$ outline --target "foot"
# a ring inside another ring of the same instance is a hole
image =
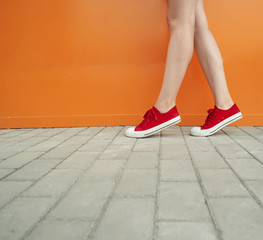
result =
[[[207,136],[211,135],[215,133],[222,128],[242,118],[242,115],[236,104],[234,103],[230,108],[225,110],[221,109],[220,109],[216,106],[214,106],[214,109],[210,109],[207,111],[209,114],[205,120],[205,124],[200,127],[193,127],[191,130],[191,135],[196,136]]]
[[[164,129],[174,125],[180,122],[181,120],[180,116],[177,110],[176,106],[175,106],[167,112],[165,113],[161,113],[154,105],[152,108],[147,111],[144,115],[144,119],[138,126],[129,128],[125,131],[126,136],[131,137],[140,138],[147,137],[156,133]]]

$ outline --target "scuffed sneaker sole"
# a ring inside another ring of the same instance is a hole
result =
[[[202,130],[201,131],[201,127],[193,127],[191,130],[191,135],[194,136],[209,136],[215,133],[224,127],[242,118],[243,117],[241,113],[242,112],[239,112],[228,118],[219,123],[213,127],[208,129]]]
[[[133,127],[126,129],[125,133],[127,137],[140,138],[142,138],[150,136],[160,131],[164,130],[164,129],[174,125],[180,122],[181,120],[180,116],[178,116],[168,121],[161,124],[150,129],[148,129],[144,131],[134,131],[136,127]]]

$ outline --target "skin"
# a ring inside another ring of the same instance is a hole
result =
[[[222,56],[215,40],[209,29],[203,5],[203,0],[168,0],[168,4],[167,21],[170,33],[170,38],[167,55],[163,83],[159,96],[156,102],[155,107],[162,113],[166,112],[176,105],[176,97],[188,66],[192,58],[194,49],[195,51],[201,66],[208,82],[214,98],[215,105],[221,109],[229,109],[234,103],[230,95],[227,85],[224,70]]]

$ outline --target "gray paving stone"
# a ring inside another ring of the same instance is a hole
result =
[[[135,199],[131,198],[125,199],[120,199],[113,199],[110,203],[104,215],[101,223],[94,236],[93,240],[114,240],[118,239],[133,240],[148,240],[152,239],[153,228],[154,206],[154,199]]]
[[[126,170],[125,170],[120,181],[115,193],[115,196],[119,197],[120,196],[141,196],[139,197],[148,196],[154,196],[156,195],[157,175],[157,170],[155,169],[128,169]]]
[[[61,141],[55,140],[53,140],[53,141],[49,139],[43,142],[38,143],[38,144],[27,149],[26,151],[37,151],[44,152],[48,151],[52,148],[53,148],[61,143]]]
[[[29,148],[35,146],[33,145],[37,145],[37,144],[45,141],[49,138],[44,136],[43,137],[41,136],[34,136],[32,137],[31,137],[21,142],[18,143],[20,144],[24,145],[23,144]]]
[[[256,160],[254,159],[226,159],[227,163],[228,162],[241,178],[243,180],[263,180],[263,165]]]
[[[76,151],[60,164],[56,167],[58,168],[75,169],[79,169],[84,170],[88,168],[94,161],[98,156],[99,156],[100,152],[92,152],[80,151]]]
[[[213,151],[214,152],[191,152],[191,156],[197,168],[228,168],[227,164],[225,163],[223,159],[217,152]]]
[[[66,146],[62,147],[61,145],[57,147],[56,147],[42,155],[41,158],[60,158],[64,159],[66,158],[74,152],[78,147],[79,149],[79,145],[75,146],[75,145]]]
[[[5,160],[0,163],[0,168],[17,168],[17,169],[21,167],[35,159],[42,155],[45,152],[21,152]]]
[[[77,150],[82,151],[100,151],[100,152],[104,150],[111,141],[110,139],[100,139],[102,140],[97,139],[93,139],[91,140],[87,143],[82,146],[82,147]]]
[[[96,181],[116,181],[124,167],[125,161],[126,160],[116,160],[112,161],[108,160],[97,160],[89,170],[82,176],[81,180]]]
[[[160,154],[160,160],[191,160],[190,156],[188,151],[184,152],[178,152],[175,150],[171,151],[161,151]]]
[[[165,134],[163,129],[160,142],[161,146],[166,144],[170,144],[179,145],[185,144],[185,142],[180,130],[173,133],[165,132]]]
[[[26,181],[1,181],[0,184],[0,208],[9,202],[17,196],[32,184],[32,182]]]
[[[85,136],[81,135],[76,135],[72,137],[61,144],[62,145],[75,145],[79,144],[81,145],[85,143],[90,139]]]
[[[5,149],[7,147],[13,144],[13,142],[11,141],[4,140],[0,140],[0,149],[1,151]]]
[[[153,151],[159,151],[160,143],[160,136],[158,135],[152,135],[151,138],[147,138],[137,139],[133,150],[136,151],[148,151],[146,152]]]
[[[135,143],[130,144],[132,143],[127,144],[123,143],[118,143],[114,142],[116,143],[111,142],[109,146],[108,144],[106,151],[112,150],[113,151],[129,151],[133,148],[133,144]]]
[[[207,138],[196,138],[192,139],[192,138],[190,139],[186,139],[186,141],[188,148],[190,152],[195,151],[203,151],[201,152],[210,151],[215,151],[214,147],[213,146]]]
[[[128,138],[125,136],[118,135],[111,143],[111,147],[118,146],[118,148],[120,147],[124,147],[129,149],[130,150],[133,146],[136,141],[136,138]]]
[[[246,181],[246,183],[248,186],[253,192],[260,200],[263,204],[263,181]]]
[[[91,220],[97,217],[110,194],[114,186],[114,184],[110,182],[90,182],[82,181],[72,187],[70,191],[48,215],[47,218],[50,219],[80,219]]]
[[[0,239],[10,239],[14,240],[19,239],[31,228],[41,219],[52,206],[54,203],[54,199],[48,198],[24,198],[20,197],[16,199],[6,207],[0,211],[0,224],[1,228],[0,235]]]
[[[262,164],[263,162],[263,149],[262,151],[258,150],[260,151],[250,151],[251,154],[260,161],[261,161]]]
[[[165,160],[190,160],[190,156],[188,152],[188,150],[186,144],[174,144],[168,143],[166,144],[161,144],[160,149],[160,159]]]
[[[183,153],[188,152],[187,145],[185,143],[181,144],[165,143],[167,144],[161,144],[160,149],[161,152],[174,151],[179,153]]]
[[[263,230],[263,210],[257,204],[253,199],[245,198],[218,198],[216,199],[211,199],[210,201],[217,221],[222,232],[222,236],[224,240],[262,240]]]
[[[38,159],[31,162],[25,166],[16,171],[12,174],[7,177],[6,180],[36,180],[40,178],[51,170],[51,169],[56,167],[62,160],[63,159]]]
[[[246,196],[250,197],[250,195],[242,184],[230,169],[200,169],[199,171],[206,191],[208,195],[208,196],[212,197],[223,196]]]
[[[130,150],[116,149],[108,148],[99,156],[99,160],[119,160],[128,159],[129,155],[130,157],[131,152]]]
[[[83,135],[87,137],[89,136],[93,137],[94,136],[101,131],[104,127],[88,127],[82,131],[77,134],[80,136],[82,136]]]
[[[14,169],[0,169],[0,179],[2,179],[9,175],[10,174],[16,170]]]
[[[158,153],[154,152],[132,152],[129,158],[126,168],[131,169],[152,169],[157,167],[158,165]]]
[[[260,128],[259,130],[260,127],[246,126],[239,126],[238,128],[253,136],[253,137],[262,142],[263,140],[263,132]]]
[[[87,221],[67,221],[49,220],[45,220],[38,225],[29,236],[24,239],[29,240],[61,240],[77,240],[84,239],[86,235],[90,232],[91,226],[91,222]]]
[[[16,130],[14,129],[0,129],[0,135],[1,135],[11,132]]]
[[[44,132],[38,134],[38,136],[44,136],[51,137],[58,134],[63,132],[67,129],[69,128],[46,128],[46,131],[42,131]]]
[[[247,140],[241,140],[237,141],[243,148],[250,152],[253,151],[263,150],[263,143],[260,142],[256,140],[252,139],[253,140],[249,140],[245,139]]]
[[[197,181],[197,180],[194,169],[192,165],[191,161],[177,160],[179,161],[167,160],[163,160],[160,164],[160,181]]]
[[[234,140],[233,140],[226,134],[221,130],[219,130],[216,134],[209,136],[209,141],[211,141],[213,145],[224,144],[229,144],[227,143],[231,144],[235,143]]]
[[[184,240],[215,240],[217,239],[215,230],[211,222],[160,222],[158,225],[158,240],[173,240],[177,239]]]
[[[221,154],[222,154],[224,158],[234,158],[232,159],[241,158],[252,158],[252,156],[240,146],[236,143],[231,143],[227,144],[220,144],[216,145],[216,147]]]
[[[78,176],[83,172],[78,170],[72,169],[54,169],[26,191],[23,194],[23,196],[39,196],[44,197],[42,196],[58,197],[63,193],[76,181],[78,177]]]
[[[24,131],[19,130],[21,129],[17,129],[13,131],[11,131],[3,135],[1,135],[1,139],[5,139],[15,137],[20,135],[24,133]]]
[[[199,184],[194,182],[160,182],[159,205],[159,219],[166,220],[192,220],[190,221],[199,220],[209,220],[210,218],[208,210],[205,204],[204,198]]]
[[[19,143],[15,143],[5,148],[5,150],[15,152],[13,153],[18,153],[28,149],[30,146],[28,144],[21,142],[17,142]]]
[[[19,151],[12,149],[5,148],[7,149],[0,151],[0,160],[3,160],[8,158],[18,153],[19,153]]]
[[[115,126],[113,127],[106,127],[95,136],[94,135],[94,139],[99,139],[97,140],[105,139],[109,139],[111,140],[124,128],[120,126]]]
[[[62,132],[58,134],[58,135],[70,137],[75,135],[81,132],[86,128],[84,127],[85,128],[81,127],[70,127],[68,128],[64,128],[66,129]]]

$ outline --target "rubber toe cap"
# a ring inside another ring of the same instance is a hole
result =
[[[131,128],[127,128],[125,132],[126,136],[130,137],[134,137],[134,133],[133,135],[135,128],[136,127],[129,127]]]
[[[201,127],[193,127],[191,130],[191,135],[196,136],[201,136]]]

